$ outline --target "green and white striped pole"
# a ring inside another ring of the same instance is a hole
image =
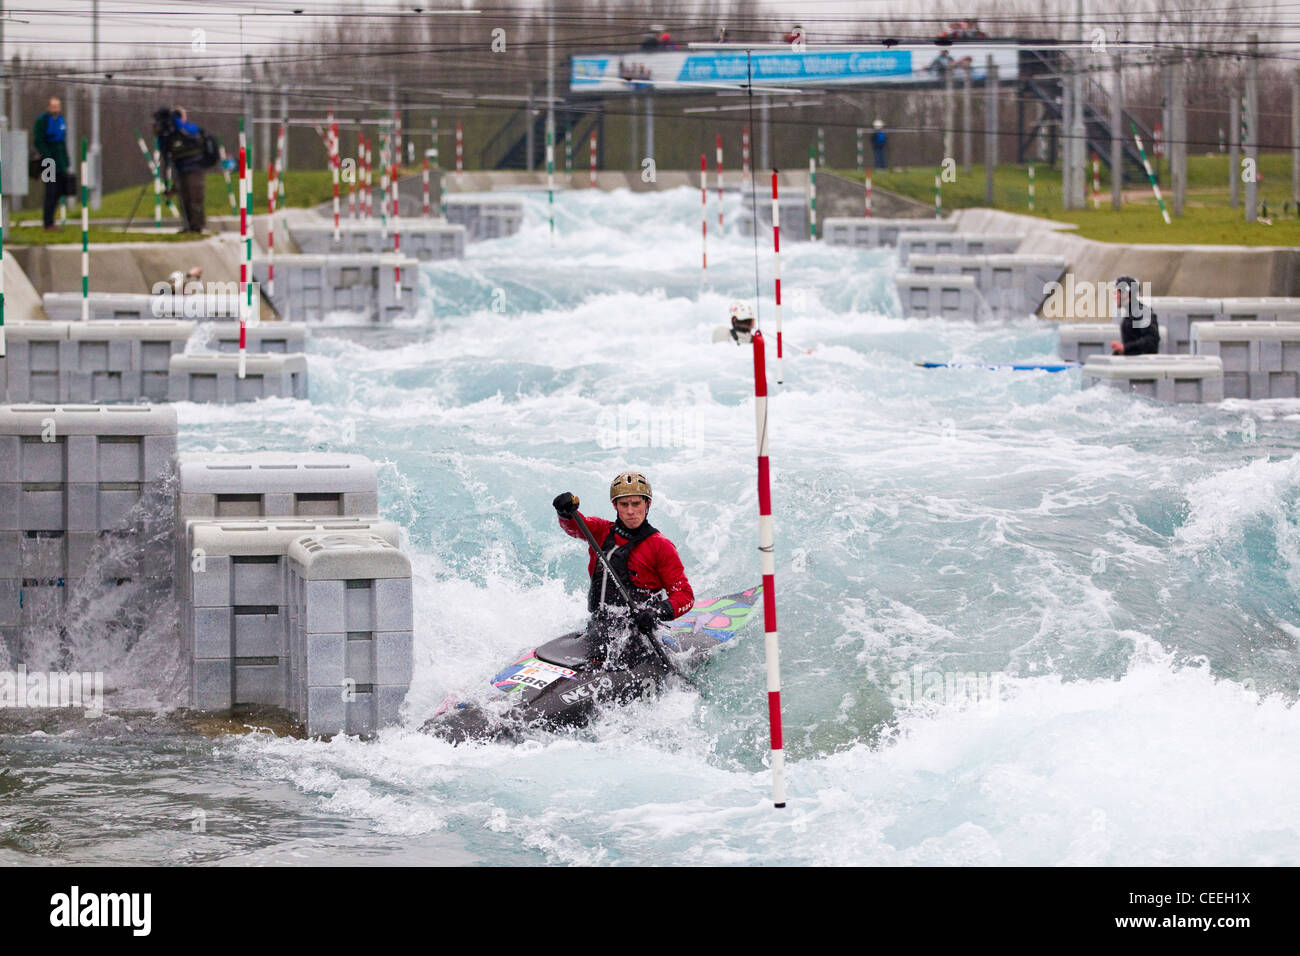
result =
[[[814,242],[816,238],[816,160],[815,147],[810,143],[809,150],[809,240]]]
[[[934,179],[934,201],[935,215],[936,219],[942,219],[941,188],[941,174],[937,172]]]
[[[1028,167],[1028,210],[1033,213],[1035,206],[1035,172],[1034,167],[1031,163]]]
[[[825,141],[824,128],[818,126],[817,135],[818,163],[821,167],[826,165]]]
[[[80,180],[81,184],[80,189],[82,232],[82,251],[81,255],[82,277],[82,301],[81,318],[83,322],[89,322],[89,254],[88,250],[89,208],[89,199],[87,181],[87,160],[88,140],[82,136],[81,143]]]
[[[1171,225],[1171,219],[1163,199],[1143,146],[1136,124],[1130,121],[1130,126],[1143,164],[1166,225]]]
[[[548,203],[550,239],[553,245],[555,229],[554,208],[554,185],[553,181],[554,165],[554,130],[548,125],[547,134],[546,157],[547,169]]]
[[[238,210],[231,178],[230,171],[227,167],[227,155],[223,145],[219,145],[219,158],[229,203],[232,215],[236,215]]]

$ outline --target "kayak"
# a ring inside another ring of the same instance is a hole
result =
[[[914,365],[925,368],[978,368],[990,370],[1001,370],[1058,372],[1081,368],[1081,364],[1068,362],[1056,363],[976,363],[954,362],[929,362],[915,361]]]
[[[448,699],[420,730],[456,743],[472,740],[518,740],[524,731],[535,729],[549,730],[585,725],[601,705],[620,704],[655,695],[668,675],[657,658],[647,655],[628,664],[612,664],[601,657],[588,633],[579,631],[561,636],[519,657],[492,678],[488,699],[479,702]],[[761,585],[740,592],[698,602],[691,610],[659,630],[658,636],[670,660],[680,669],[691,668],[734,638],[752,617],[763,591]]]

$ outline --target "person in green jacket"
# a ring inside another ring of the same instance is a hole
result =
[[[43,213],[43,223],[46,230],[55,230],[54,218],[60,199],[65,193],[71,163],[67,146],[67,124],[61,110],[61,101],[56,97],[51,97],[46,111],[37,118],[34,127],[33,143],[40,157],[40,178],[45,186]]]

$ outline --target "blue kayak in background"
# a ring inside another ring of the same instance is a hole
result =
[[[1060,363],[979,363],[957,362],[926,362],[916,361],[914,365],[925,368],[977,368],[993,370],[1034,371],[1059,372],[1083,367],[1079,363],[1064,362]]]

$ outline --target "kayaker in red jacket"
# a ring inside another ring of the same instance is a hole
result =
[[[562,530],[574,538],[584,537],[576,522],[584,521],[633,600],[631,618],[643,633],[652,634],[660,622],[669,621],[692,609],[694,594],[674,544],[648,522],[647,515],[652,499],[651,486],[642,473],[626,472],[617,476],[611,484],[610,499],[618,513],[615,521],[580,514],[572,493],[562,493],[553,500]],[[620,590],[589,546],[588,572],[591,577],[588,605],[594,619],[608,615],[610,610],[627,604]]]

